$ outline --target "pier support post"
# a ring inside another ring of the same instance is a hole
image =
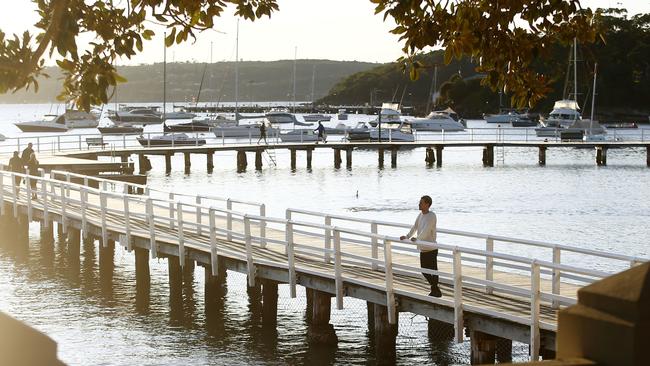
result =
[[[374,334],[375,323],[374,312],[374,303],[370,302],[366,302],[367,309],[367,313],[368,331],[370,335]]]
[[[439,146],[435,146],[436,152],[436,156],[437,160],[436,161],[436,165],[437,167],[441,167],[442,165],[442,152],[444,148],[445,147],[441,146],[437,145]]]
[[[191,158],[190,153],[186,153],[188,152],[184,153],[184,169],[186,174],[190,174],[189,173],[191,169]]]
[[[183,281],[182,270],[180,265],[180,261],[179,257],[174,256],[170,256],[168,259],[169,290],[170,292],[170,304],[172,308],[182,308],[182,285]]]
[[[352,167],[352,153],[353,149],[348,148],[347,150],[346,148],[346,167],[347,169],[351,169]]]
[[[312,319],[313,310],[314,290],[306,287],[305,290],[306,299],[305,320],[306,324],[310,324]]]
[[[262,292],[260,281],[256,280],[254,285],[250,287],[247,276],[247,292],[249,299],[249,310],[251,314],[251,320],[253,324],[259,324],[261,309],[261,301],[262,297],[261,290]]]
[[[264,279],[262,282],[262,324],[264,328],[269,329],[276,329],[277,323],[277,314],[278,292],[278,283],[275,281]]]
[[[171,159],[172,155],[170,154],[166,154],[165,157],[165,171],[168,175],[171,172],[172,168]]]
[[[398,147],[395,147],[391,148],[391,168],[396,168],[397,166]]]
[[[100,241],[99,248],[99,269],[100,281],[102,290],[109,290],[112,288],[112,284],[114,264],[114,257],[115,241],[108,239],[106,247]]]
[[[546,164],[546,155],[547,147],[545,146],[539,146],[539,159],[538,159],[540,167],[541,166],[545,166]]]
[[[209,150],[206,155],[207,165],[207,171],[209,174],[213,172],[214,166],[214,152],[213,150]]]
[[[51,246],[54,242],[54,227],[53,222],[47,222],[41,221],[40,226],[40,233],[41,241],[42,245],[46,245]],[[1,227],[0,230],[4,231]]]
[[[599,166],[606,166],[607,164],[607,147],[603,146],[600,146],[596,147],[596,164]]]
[[[342,160],[341,155],[341,149],[336,149],[335,147],[334,152],[334,167],[337,169],[339,169],[341,165]]]
[[[295,170],[296,168],[296,149],[290,149],[290,166],[291,170]]]
[[[150,278],[149,255],[149,250],[144,248],[134,247],[135,256],[136,276],[136,287],[139,293],[141,289],[147,289],[147,292],[150,287]]]
[[[329,324],[331,309],[331,294],[317,290],[313,290],[313,309],[311,322],[308,328],[308,339],[310,343],[325,345],[335,345],[338,341],[333,325]]]
[[[139,170],[140,174],[144,174],[151,170],[152,168],[149,158],[147,157],[143,154],[139,154],[138,156],[139,166]]]
[[[425,158],[426,166],[430,168],[433,167],[434,164],[436,159],[435,160],[435,155],[433,150],[431,147],[427,147],[426,150],[425,154]]]
[[[78,264],[80,260],[80,254],[81,234],[80,230],[69,226],[67,233],[67,241],[68,245],[67,248],[68,260],[73,264]]]
[[[258,170],[262,170],[263,164],[262,158],[263,150],[256,150],[255,153],[255,169]]]
[[[398,331],[398,321],[395,325],[388,322],[388,309],[386,305],[374,304],[374,333],[376,356],[380,364],[394,364],[396,357],[396,339]],[[395,314],[398,320],[399,313],[397,311]]]
[[[120,159],[122,163],[127,163],[128,161],[128,155],[120,155]]]
[[[313,149],[307,149],[306,152],[306,157],[307,169],[310,170],[312,169],[312,161]]]
[[[488,167],[494,167],[494,145],[486,145],[483,150],[483,166]]]
[[[378,167],[381,169],[385,168],[384,167],[384,154],[385,152],[383,148],[379,148],[378,151]]]
[[[512,361],[512,340],[502,338],[492,335],[470,329],[470,360],[472,365],[477,364],[494,364],[495,360],[501,363]]]
[[[186,250],[185,260],[182,271],[183,281],[184,285],[189,285],[191,286],[194,281],[194,275],[196,264],[195,266],[195,261],[191,259]]]
[[[238,150],[240,151],[237,151],[237,170],[238,172],[242,172],[246,170],[247,166],[247,159],[246,152],[242,150]]]
[[[26,249],[29,247],[29,220],[28,215],[19,214],[17,219],[15,220],[17,232],[16,239],[15,243],[13,243],[17,248]]]
[[[650,167],[650,147],[646,147],[646,161],[647,167]]]

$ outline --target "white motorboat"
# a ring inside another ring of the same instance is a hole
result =
[[[180,110],[179,111],[175,111],[167,113],[164,114],[164,118],[167,120],[186,119],[192,119],[196,117],[196,114]]]
[[[521,112],[515,109],[509,108],[501,108],[497,114],[483,114],[484,120],[488,123],[495,123],[508,124],[517,121],[521,119],[529,119],[528,112]]]
[[[285,110],[271,110],[264,115],[269,124],[295,124],[297,121],[296,117],[292,114]]]
[[[287,131],[289,132],[279,134],[280,140],[283,142],[313,142],[318,141],[318,135],[314,133],[314,131],[310,129],[296,129],[298,130]]]
[[[67,110],[66,112],[60,115],[45,115],[47,119],[25,122],[16,123],[15,125],[23,132],[64,132],[69,129],[78,128],[96,128],[98,125],[98,120],[96,116],[90,113],[74,110]]]
[[[398,124],[402,122],[401,118],[401,114],[399,108],[399,104],[395,103],[383,103],[378,118],[374,120],[369,122],[370,126],[374,127],[378,126],[379,122],[383,123],[389,123]]]
[[[257,124],[250,124],[246,125],[222,126],[213,127],[212,130],[216,138],[259,138],[261,135],[260,130],[260,126]],[[266,127],[266,134],[267,138],[275,137],[279,134],[279,129],[271,127]]]
[[[164,147],[187,146],[201,146],[206,144],[206,140],[198,137],[191,137],[183,133],[171,133],[173,134],[168,134],[156,136],[153,136],[149,138],[142,137],[138,137],[137,140],[143,147]]]
[[[416,118],[408,121],[413,129],[417,131],[433,131],[440,132],[438,131],[453,132],[464,131],[465,127],[456,119],[451,116],[456,115],[455,112],[451,113],[443,111],[433,111],[424,118]]]
[[[403,142],[414,142],[415,140],[413,132],[411,126],[409,122],[391,123],[383,123],[382,121],[381,128],[376,128],[370,129],[369,136],[371,141],[379,141],[390,142],[394,141]]]
[[[564,100],[556,101],[552,110],[548,117],[543,120],[544,127],[550,127],[554,126],[567,127],[581,119],[580,109],[576,100],[568,100]]]
[[[351,129],[350,127],[341,122],[340,122],[334,127],[325,127],[325,133],[328,134],[338,135],[345,134]]]
[[[302,119],[306,122],[317,122],[322,121],[320,122],[326,121],[330,121],[332,117],[321,114],[314,114],[310,115],[304,115]]]
[[[136,109],[131,109],[124,111],[116,111],[111,113],[108,118],[112,120],[116,125],[123,123],[129,123],[145,125],[154,124],[159,124],[163,122],[163,118],[161,113],[154,108],[138,108]]]
[[[347,114],[345,109],[338,109],[337,118],[339,120],[347,120],[348,118],[348,114]]]
[[[370,132],[371,128],[367,122],[358,122],[356,126],[347,130],[346,133],[347,139],[350,141],[370,141]]]

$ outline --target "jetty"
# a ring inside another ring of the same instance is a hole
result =
[[[194,195],[69,172],[43,169],[37,177],[0,169],[0,229],[3,233],[3,241],[19,247],[28,246],[28,225],[39,224],[42,244],[54,246],[54,233],[65,238],[68,257],[78,268],[81,241],[99,244],[100,277],[106,275],[105,266],[112,266],[113,252],[117,243],[133,253],[138,291],[148,293],[150,286],[149,260],[163,257],[168,263],[170,300],[182,301],[181,289],[184,271],[193,271],[197,264],[205,269],[206,308],[217,305],[211,299],[230,270],[247,274],[247,289],[252,301],[260,303],[263,327],[274,329],[277,323],[278,285],[288,286],[291,297],[296,297],[298,285],[306,288],[308,339],[315,344],[333,344],[337,342],[336,331],[329,322],[332,299],[338,309],[344,309],[344,297],[356,298],[367,302],[368,322],[380,359],[389,363],[395,360],[395,343],[400,312],[427,316],[432,333],[461,342],[469,338],[472,364],[512,360],[512,341],[529,344],[531,360],[555,357],[558,310],[576,304],[578,289],[624,269],[637,266],[647,259],[540,241],[438,228],[438,243],[401,241],[398,233],[405,233],[411,225],[297,209],[287,209],[284,217],[268,216],[266,204],[206,195]],[[417,245],[439,250],[439,267],[437,271],[420,268]],[[443,298],[428,297],[429,288],[421,273],[440,275]],[[125,150],[123,154],[153,152],[144,148],[140,150]],[[182,147],[180,153],[192,152],[194,148]],[[597,268],[580,263],[597,263]],[[513,252],[534,254],[516,256]],[[83,153],[102,154],[101,150]],[[293,144],[295,150],[305,145]],[[20,186],[18,178],[28,183]]]

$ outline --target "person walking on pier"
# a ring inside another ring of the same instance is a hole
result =
[[[263,138],[265,144],[269,145],[266,139],[266,127],[264,122],[262,122],[259,128],[260,128],[260,136],[257,142],[257,144],[260,144],[260,142]]]
[[[436,242],[436,232],[437,218],[434,212],[430,211],[432,200],[430,196],[426,195],[421,197],[419,204],[420,213],[410,231],[406,236],[401,236],[399,240],[405,240],[409,238],[413,241],[418,240],[432,242]],[[422,268],[429,269],[437,271],[437,258],[438,250],[419,245],[417,246],[420,251],[420,263]],[[430,285],[431,291],[429,295],[435,297],[441,297],[442,293],[438,286],[439,276],[427,273],[423,273],[423,275]],[[417,237],[413,235],[417,232]]]
[[[36,154],[32,153],[27,163],[27,170],[29,175],[35,177],[39,176],[39,166],[40,166],[39,162],[36,158]],[[36,199],[37,197],[36,191],[37,179],[30,179],[30,184],[32,195],[32,199]]]
[[[325,143],[326,143],[325,131],[325,127],[323,125],[321,121],[318,121],[318,125],[316,129],[313,131],[317,131],[318,133],[318,138],[316,142],[317,143],[322,140],[324,144]]]
[[[10,171],[17,173],[25,173],[24,168],[24,162],[20,157],[18,151],[14,151],[12,157],[9,162],[9,167]],[[15,183],[16,195],[18,195],[20,191],[21,177],[19,176],[15,176],[14,181]]]
[[[26,166],[31,156],[34,152],[33,147],[33,145],[30,141],[27,146],[22,152],[21,157],[22,162],[23,160],[23,166]]]

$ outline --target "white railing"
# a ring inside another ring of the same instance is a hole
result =
[[[194,197],[195,201],[178,199],[189,195],[174,193],[156,196],[149,190],[150,195],[136,195],[99,188],[93,188],[71,182],[4,171],[0,171],[0,209],[5,215],[5,202],[13,208],[13,215],[17,215],[19,206],[24,206],[31,221],[36,210],[41,212],[46,223],[53,214],[59,216],[65,231],[71,220],[80,221],[82,229],[90,225],[99,228],[105,246],[110,232],[118,234],[123,245],[131,250],[133,239],[137,237],[149,243],[152,257],[158,257],[158,242],[177,244],[181,264],[188,248],[210,253],[213,273],[218,271],[218,255],[226,256],[247,262],[248,281],[255,282],[257,264],[287,270],[291,296],[296,297],[297,272],[325,277],[334,280],[337,308],[343,309],[344,284],[354,284],[385,292],[390,322],[396,322],[396,296],[407,297],[448,307],[453,309],[456,340],[463,341],[463,312],[477,313],[529,326],[532,358],[536,360],[539,354],[541,329],[556,331],[555,321],[541,318],[540,306],[562,307],[576,303],[575,296],[563,296],[559,290],[561,277],[581,279],[586,283],[610,274],[601,271],[560,263],[560,253],[564,251],[596,256],[604,260],[627,261],[632,265],[644,262],[645,258],[628,257],[571,247],[526,240],[441,229],[441,234],[486,240],[486,250],[450,244],[442,240],[437,243],[402,241],[398,236],[379,232],[384,227],[404,230],[408,225],[290,209],[284,219],[266,216],[264,210],[249,212],[232,210],[232,203],[239,203],[244,207],[265,208],[256,203],[228,200],[224,209],[209,204],[222,198]],[[403,281],[424,283],[422,273],[436,275],[453,290],[452,298],[433,298],[422,292],[407,290]],[[493,247],[496,242],[505,242],[553,249],[553,261],[538,260],[497,251]],[[509,296],[518,301],[526,300],[530,307],[517,311],[503,312],[471,299],[478,293],[488,296],[496,292]],[[441,257],[449,259],[451,265],[449,270],[440,269],[436,271],[421,268],[408,252],[416,252],[416,246],[439,250]],[[496,265],[503,269],[518,268],[516,284],[493,279]],[[38,200],[30,200],[32,180],[36,180]],[[323,223],[296,220],[296,215],[319,218]],[[485,271],[479,276],[471,273],[478,263],[485,265]],[[370,231],[354,227],[350,224],[370,224]],[[546,278],[551,278],[551,290],[544,289]],[[16,184],[17,176],[26,181],[25,187]],[[466,291],[474,291],[474,296],[466,297]],[[366,276],[357,276],[358,271],[366,271]],[[521,279],[527,279],[528,285],[521,285]],[[372,273],[377,273],[373,280],[369,279]]]
[[[7,137],[5,141],[0,143],[0,154],[23,150],[29,142],[34,143],[34,150],[38,153],[50,153],[92,150],[111,150],[135,148],[143,147],[137,140],[138,135],[128,134],[67,134],[12,137]],[[415,142],[483,142],[487,143],[512,142],[559,141],[561,136],[538,137],[534,128],[491,128],[470,128],[456,132],[443,131],[437,132],[415,131]],[[222,134],[218,137],[212,132],[186,133],[196,139],[187,144],[182,144],[173,137],[169,147],[199,146],[199,139],[205,140],[207,146],[223,146],[241,144],[255,145],[259,139],[251,134],[247,136],[236,138],[230,138]],[[605,141],[647,142],[646,137],[650,137],[645,128],[636,129],[609,129]],[[279,131],[266,137],[268,144],[281,144]],[[142,134],[147,142],[154,136],[159,136],[163,132]],[[296,142],[305,142],[302,135],[296,136]],[[93,145],[92,141],[100,140],[106,145]],[[144,147],[156,147],[145,142]],[[338,135],[330,135],[330,142],[335,140],[332,136]],[[393,139],[388,135],[387,142]],[[305,132],[311,131],[307,128]]]

